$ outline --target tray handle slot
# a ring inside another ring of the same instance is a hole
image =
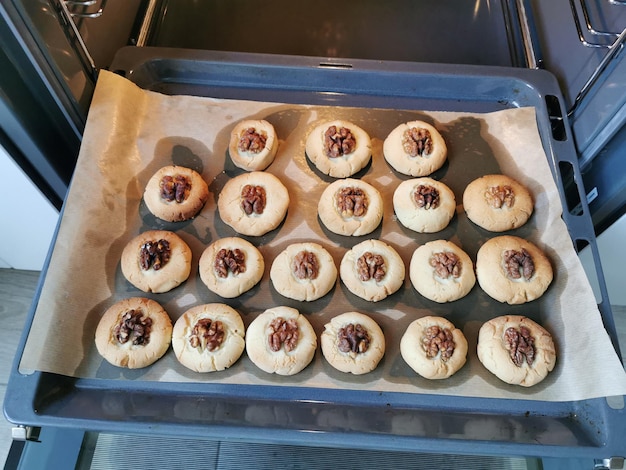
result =
[[[567,140],[567,132],[559,100],[555,95],[546,95],[545,99],[553,138],[559,142],[563,142]]]

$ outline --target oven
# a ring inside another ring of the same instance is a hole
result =
[[[537,111],[537,124],[573,247],[592,251],[600,294],[597,312],[617,358],[621,353],[595,238],[617,221],[625,211],[626,66],[622,51],[626,35],[626,3],[616,0],[512,0],[440,1],[422,0],[319,2],[195,0],[48,0],[6,1],[0,5],[2,50],[2,145],[65,217],[85,128],[99,75],[109,71],[144,90],[166,95],[185,95],[222,100],[260,101],[285,105],[443,113],[489,113],[532,106]],[[354,389],[317,392],[288,387],[202,387],[194,383],[95,380],[21,369],[17,354],[5,401],[5,413],[17,427],[13,458],[29,468],[51,462],[84,468],[125,467],[131,453],[147,461],[175,467],[175,462],[194,462],[190,455],[207,453],[222,466],[300,465],[322,469],[347,456],[381,468],[425,465],[460,468],[622,468],[626,456],[624,396],[558,401],[483,398],[432,393],[417,395]],[[53,254],[53,244],[29,318],[31,327]],[[403,418],[431,425],[427,430],[415,424],[399,432],[393,423]],[[27,326],[18,353],[26,349],[29,333]],[[182,407],[196,414],[181,417],[173,411]],[[252,418],[241,409],[266,411]],[[331,416],[320,424],[319,415]]]

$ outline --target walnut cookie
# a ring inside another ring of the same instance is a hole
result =
[[[159,303],[150,299],[139,297],[133,297],[119,301],[107,309],[100,320],[95,333],[95,344],[100,355],[110,363],[116,366],[134,369],[146,367],[152,364],[162,357],[170,346],[172,335],[172,324],[168,314]]]
[[[219,196],[218,207],[220,217],[225,223],[241,234],[251,236],[261,236],[278,227],[286,215],[290,200],[288,190],[278,178],[270,173],[257,171],[242,174],[231,179],[225,184]]]
[[[208,289],[224,298],[235,298],[251,289],[261,280],[265,267],[264,259],[260,251],[251,243],[241,238],[235,237],[227,237],[215,241],[204,250],[199,260],[199,276]]]
[[[455,301],[467,295],[475,285],[476,279],[473,264],[469,256],[460,248],[453,243],[445,240],[435,240],[418,247],[414,252],[410,261],[409,272],[411,282],[414,288],[423,296],[436,302],[442,303]]]
[[[305,368],[313,359],[317,346],[317,337],[313,328],[306,317],[293,308],[282,306],[278,306],[265,311],[255,318],[248,328],[246,338],[246,352],[251,361],[262,370],[266,372],[286,376],[297,374]]]
[[[393,197],[393,203],[395,214],[402,225],[411,230],[421,233],[433,233],[443,230],[450,222],[456,212],[456,203],[454,194],[445,184],[430,178],[423,177],[404,181],[395,189]]]
[[[400,348],[401,354],[406,363],[421,376],[430,379],[444,379],[451,376],[464,366],[467,358],[468,346],[467,341],[461,330],[457,329],[452,322],[442,317],[428,316],[414,321],[409,325],[401,339]]]
[[[511,315],[494,318],[483,324],[479,331],[477,351],[478,357],[481,362],[487,369],[501,380],[507,383],[530,387],[542,381],[553,370],[556,363],[556,350],[551,334],[544,328],[532,320],[523,316]]]
[[[505,302],[509,304],[520,304],[532,301],[542,296],[548,288],[553,279],[553,270],[550,262],[542,250],[532,243],[519,237],[505,235],[492,238],[484,243],[477,253],[476,268],[476,274],[479,285],[488,295],[500,302]]]
[[[163,220],[171,222],[178,222],[188,220],[196,216],[208,199],[209,194],[208,185],[196,171],[182,166],[171,165],[159,169],[150,179],[145,188],[143,197],[147,208],[154,215]]]
[[[279,143],[274,127],[267,120],[245,120],[236,124],[231,134],[228,150],[231,159],[236,166],[242,169],[250,171],[261,171],[267,168],[273,161],[276,155]]]
[[[398,172],[406,175],[418,177],[429,175],[443,166],[447,157],[447,148],[444,140],[436,128],[425,122],[417,120],[398,125],[388,136],[383,143],[383,152],[385,160]]]
[[[361,180],[348,178],[341,180],[337,180],[325,188],[318,203],[318,214],[321,221],[327,229],[336,234],[350,236],[359,236],[369,234],[379,226],[383,216],[383,201],[380,192],[369,184]]]
[[[121,261],[121,270],[126,279],[135,287],[145,292],[161,293],[168,292],[187,280],[190,274],[192,254],[188,245],[177,235],[171,231],[154,230],[144,232],[129,241],[122,252]]]
[[[376,369],[385,352],[385,337],[380,327],[375,320],[364,314],[357,312],[346,312],[333,318],[325,326],[320,340],[323,355],[332,367],[342,372],[358,375],[366,374]]]
[[[371,140],[367,132],[352,122],[341,120],[333,120],[318,124],[311,130],[306,139],[305,148],[306,155],[320,172],[335,178],[345,178],[353,175],[365,167],[371,159]]]
[[[186,311],[175,323],[172,334],[172,347],[179,362],[189,369],[201,373],[225,370],[235,363],[242,354],[245,347],[245,328],[242,320],[238,312],[230,306],[219,303],[212,303],[193,307]]]

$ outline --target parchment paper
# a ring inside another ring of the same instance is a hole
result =
[[[97,85],[79,157],[56,242],[20,366],[21,371],[39,370],[72,376],[118,380],[274,385],[443,394],[460,396],[565,401],[626,394],[626,375],[603,327],[592,292],[561,217],[561,202],[540,140],[533,107],[482,114],[311,106],[164,95],[139,89],[128,80],[102,70]],[[161,302],[174,322],[186,309],[202,303],[225,302],[239,310],[247,326],[263,309],[287,304],[307,315],[319,336],[329,318],[352,309],[372,316],[383,328],[388,348],[376,371],[357,377],[333,370],[318,350],[312,364],[294,377],[279,377],[259,371],[245,355],[227,371],[205,374],[192,373],[178,363],[171,349],[154,365],[137,371],[113,367],[98,356],[93,340],[96,326],[103,312],[116,301],[131,296],[146,296]],[[465,299],[440,305],[421,297],[409,283],[408,266],[412,253],[419,245],[435,239],[449,239],[463,248],[474,261],[481,243],[496,235],[480,229],[467,220],[461,202],[464,188],[471,180],[488,173],[506,173],[528,186],[535,199],[535,212],[526,226],[508,233],[529,239],[545,250],[553,265],[556,277],[544,297],[521,306],[507,306],[488,297],[477,284]],[[199,279],[197,263],[203,250],[218,238],[238,235],[220,220],[215,203],[226,180],[242,172],[228,159],[227,146],[231,130],[239,120],[263,118],[274,124],[281,144],[275,162],[266,170],[277,175],[289,189],[291,202],[285,222],[276,230],[262,237],[245,237],[259,247],[267,265],[261,283],[239,298],[225,301],[209,291]],[[338,266],[343,254],[353,245],[369,237],[382,239],[396,248],[407,267],[407,277],[401,290],[378,304],[364,301],[348,292],[339,279],[330,294],[312,303],[296,302],[280,296],[272,287],[268,272],[273,258],[291,242],[315,240],[327,248]],[[383,223],[367,237],[344,237],[330,234],[317,219],[317,202],[323,189],[333,180],[310,166],[303,149],[307,132],[318,119],[348,119],[368,131],[373,143],[372,163],[356,175],[381,190],[385,201]],[[446,183],[456,195],[457,211],[449,227],[436,234],[418,234],[404,228],[395,220],[391,195],[400,182],[409,178],[394,172],[384,160],[381,142],[396,125],[414,119],[426,120],[439,128],[448,146],[448,163],[432,176]],[[477,331],[485,320],[504,314],[524,314],[543,324],[554,336],[558,354],[556,368],[544,382],[529,389],[505,384],[488,372],[476,357]],[[152,229],[176,231],[192,248],[193,257],[191,277],[181,286],[166,294],[144,294],[126,282],[119,269],[121,253],[126,243],[140,232]],[[401,336],[411,321],[425,315],[444,315],[464,331],[469,343],[468,362],[454,377],[432,382],[416,375],[403,361],[398,348]],[[191,222],[166,223],[149,214],[141,198],[146,182],[160,168],[171,163],[195,168],[209,184],[211,196],[201,213]]]

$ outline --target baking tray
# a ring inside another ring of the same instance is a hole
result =
[[[20,374],[18,367],[49,262],[47,260],[10,377],[5,400],[5,413],[9,421],[23,425],[65,427],[109,432],[158,433],[265,442],[376,449],[450,453],[518,455],[548,457],[604,457],[624,454],[626,423],[623,396],[572,402],[549,402],[347,390],[333,390],[264,386],[118,381],[73,378],[47,373]],[[568,186],[576,187],[579,197],[583,193],[572,137],[563,116],[562,99],[555,78],[546,72],[521,69],[399,63],[358,60],[339,60],[152,48],[122,48],[111,68],[145,89],[166,93],[306,104],[447,111],[486,112],[529,105],[536,108],[538,125],[550,166],[565,205],[564,218],[574,242],[591,244],[598,260],[591,221],[583,200],[583,215],[571,215]],[[617,349],[617,341],[610,308],[601,304],[601,315]],[[603,285],[599,261],[597,272]]]

